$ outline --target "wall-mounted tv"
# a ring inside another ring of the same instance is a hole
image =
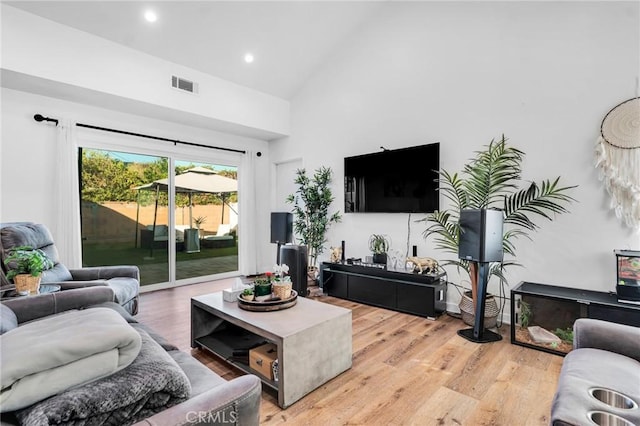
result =
[[[438,183],[439,157],[439,142],[425,145],[393,150],[384,150],[380,152],[344,158],[345,180],[345,213],[365,212],[412,213],[429,213],[439,209]]]

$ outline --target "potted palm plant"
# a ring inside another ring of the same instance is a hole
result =
[[[299,237],[301,244],[307,246],[309,274],[314,280],[318,270],[317,263],[318,257],[324,250],[324,245],[326,241],[326,233],[331,224],[341,221],[341,216],[339,212],[329,213],[329,208],[334,198],[330,186],[332,174],[330,167],[319,167],[314,173],[312,177],[307,176],[305,169],[297,169],[295,183],[298,187],[295,193],[288,196],[286,201],[294,205],[293,209],[294,219],[293,226],[295,234]]]
[[[529,233],[538,229],[539,225],[534,222],[534,218],[554,219],[552,215],[567,212],[566,205],[575,200],[567,193],[576,186],[563,186],[559,184],[560,177],[522,185],[521,174],[524,152],[507,144],[504,134],[500,140],[493,140],[463,167],[460,173],[450,173],[445,170],[439,171],[439,189],[450,203],[449,208],[431,213],[421,220],[429,224],[423,235],[426,239],[433,238],[436,248],[448,253],[457,255],[460,238],[460,228],[459,223],[460,211],[464,209],[499,208],[503,210],[504,217],[503,252],[515,258],[516,254],[515,240],[520,237],[529,237]],[[476,298],[475,290],[478,278],[477,262],[460,259],[448,259],[441,261],[441,265],[453,265],[469,274],[471,285],[471,313],[475,312]],[[489,267],[489,277],[496,276],[503,282],[507,281],[504,275],[504,268],[518,264],[514,259],[491,263]],[[460,304],[462,309],[466,294]]]
[[[4,262],[7,267],[8,271],[6,275],[9,280],[13,280],[16,287],[16,291],[20,293],[28,291],[31,295],[38,292],[40,284],[42,272],[53,267],[53,263],[42,250],[27,246],[20,246],[9,250],[8,256],[6,257]]]
[[[388,238],[384,235],[378,234],[374,234],[370,236],[368,244],[370,249],[373,254],[373,262],[380,264],[387,264],[387,255],[390,245]]]

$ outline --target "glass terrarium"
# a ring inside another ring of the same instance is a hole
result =
[[[615,250],[617,270],[616,291],[619,302],[631,303],[640,305],[640,251],[622,250]]]
[[[566,289],[538,284],[525,282],[512,291],[512,342],[549,352],[563,355],[572,350],[573,342],[573,326],[576,319],[587,316],[586,306],[578,302],[573,297],[569,298],[562,297],[562,293],[557,295],[556,290],[561,293]]]

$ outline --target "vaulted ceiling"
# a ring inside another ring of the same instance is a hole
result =
[[[160,1],[153,2],[124,1],[10,1],[5,3],[56,22],[99,36],[112,41],[238,84],[290,100],[320,65],[331,58],[332,52],[372,16],[376,13],[384,2],[328,1]],[[157,21],[152,23],[144,20],[144,12],[151,9],[157,14]],[[243,56],[250,52],[254,57],[254,63],[246,63]]]

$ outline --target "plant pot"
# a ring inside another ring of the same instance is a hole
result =
[[[247,295],[242,293],[241,298],[248,301],[253,301],[254,299],[254,295],[252,294]]]
[[[34,276],[30,274],[18,274],[13,279],[17,292],[29,292],[29,294],[38,294],[40,286],[41,278],[41,274],[37,276]]]
[[[254,292],[255,300],[258,301],[262,301],[271,298],[272,287],[271,283],[266,285],[255,285],[254,288]]]
[[[291,297],[292,285],[292,281],[286,282],[276,282],[272,284],[272,291],[274,296],[279,298],[283,300],[287,299]]]
[[[462,296],[459,306],[464,323],[471,326],[474,326],[475,318],[475,308],[473,302],[471,291],[466,291]],[[493,295],[487,295],[485,301],[485,309],[484,328],[487,329],[496,327],[499,310],[497,303]]]
[[[387,253],[374,253],[373,256],[373,263],[380,264],[387,264]]]

